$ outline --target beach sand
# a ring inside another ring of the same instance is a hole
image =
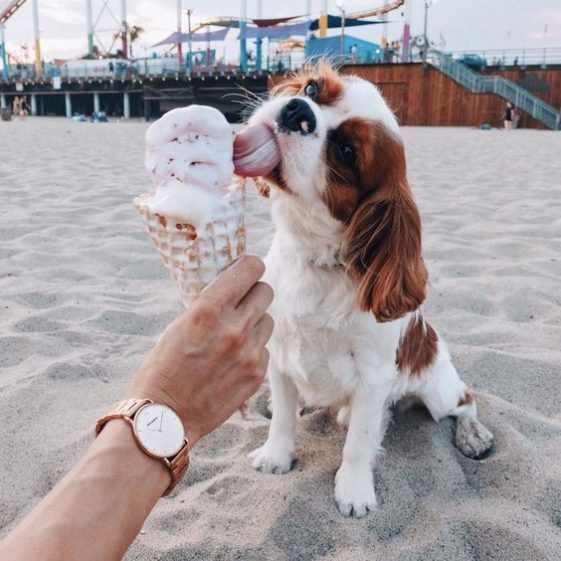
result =
[[[461,128],[404,128],[410,178],[424,221],[424,250],[432,281],[425,313],[446,339],[460,374],[477,391],[481,420],[497,437],[493,454],[484,461],[467,460],[452,446],[453,421],[432,422],[423,408],[396,414],[384,442],[386,450],[374,472],[380,509],[360,521],[340,517],[333,500],[333,482],[345,436],[326,410],[304,414],[299,424],[298,463],[286,476],[262,475],[250,467],[244,455],[264,442],[268,428],[266,387],[253,401],[249,421],[237,415],[197,446],[188,474],[172,498],[160,501],[127,555],[126,560],[340,560],[459,561],[470,560],[537,561],[561,559],[561,133],[539,131],[483,131]],[[55,484],[91,442],[94,421],[123,394],[132,375],[167,323],[182,311],[177,294],[132,204],[132,197],[150,187],[143,165],[143,123],[81,124],[59,119],[30,119],[25,122],[0,123],[0,414],[0,535],[7,533]],[[266,201],[249,195],[249,252],[265,256],[273,232]]]

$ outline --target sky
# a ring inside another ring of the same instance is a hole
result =
[[[559,47],[561,53],[561,0],[433,0],[429,13],[428,35],[436,44],[445,41],[444,50],[476,50]],[[86,0],[38,0],[42,51],[44,59],[77,57],[87,51],[85,13]],[[140,25],[147,31],[134,48],[136,57],[152,53],[151,46],[176,29],[176,0],[127,0],[129,25]],[[21,59],[24,55],[23,45],[27,45],[28,59],[34,59],[31,0],[29,0],[6,25],[7,50]],[[193,22],[201,21],[210,16],[239,16],[241,0],[183,0],[184,10],[188,7],[194,9]],[[306,0],[263,0],[263,17],[279,17],[304,14]],[[99,36],[103,43],[111,42],[111,37],[118,27],[107,9],[100,17],[97,27]],[[412,35],[422,34],[424,13],[424,0],[406,0],[412,3]],[[390,41],[401,37],[403,26],[403,10],[399,9],[389,14],[388,37]],[[344,6],[348,14],[356,11],[381,6],[383,1],[344,0]],[[376,42],[381,38],[382,26],[369,26],[350,33],[359,37]],[[212,45],[218,49],[218,55],[231,59],[237,57],[237,41],[230,39],[221,44]],[[248,0],[248,17],[256,17],[257,0]],[[108,0],[108,6],[119,18],[120,0]],[[92,0],[96,21],[104,0]],[[318,17],[321,0],[312,0],[312,15]],[[338,14],[335,0],[328,0],[329,13]],[[7,4],[7,0],[0,0],[0,8]],[[340,30],[332,30],[330,34],[339,34]],[[230,32],[235,38],[235,31]]]

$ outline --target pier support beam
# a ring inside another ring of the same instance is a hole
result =
[[[261,73],[262,67],[262,48],[263,40],[260,36],[256,42],[256,71]],[[257,19],[262,19],[262,0],[257,0]]]
[[[31,115],[33,116],[37,116],[37,98],[36,94],[31,94],[30,99],[31,97]]]
[[[65,101],[66,117],[71,119],[72,115],[72,105],[71,96],[69,93],[65,93]]]
[[[127,14],[127,7],[126,0],[121,0],[121,32],[122,48],[124,60],[129,58],[128,47],[128,36],[127,38],[128,33]]]
[[[183,58],[182,43],[180,37],[182,33],[182,0],[176,0],[177,4],[176,9],[177,7],[177,32],[178,40],[177,44],[178,60],[178,72],[180,73],[184,71],[183,64]]]
[[[35,77],[38,78],[42,75],[42,60],[40,42],[39,12],[38,9],[38,0],[33,0],[32,5],[33,24],[34,30],[35,58]]]
[[[93,97],[94,95],[93,103],[94,107],[94,111],[95,113],[99,113],[100,111],[100,96],[98,92],[94,92]]]
[[[239,25],[240,31],[240,68],[242,73],[246,73],[248,69],[247,58],[247,41],[245,35],[247,23],[247,0],[241,0],[241,13]]]
[[[9,77],[9,71],[7,57],[5,41],[5,24],[0,21],[0,54],[2,61],[3,66],[2,77],[6,81]]]
[[[126,91],[123,95],[123,116],[126,120],[130,118],[130,94]]]
[[[412,7],[412,0],[406,0],[404,11],[404,17],[403,38],[402,51],[401,62],[410,62],[410,41],[411,37],[410,30],[411,17]]]
[[[322,0],[321,7],[321,11],[319,21],[319,34],[320,38],[327,38],[328,12],[328,4],[327,0]]]
[[[94,51],[94,42],[93,38],[94,34],[93,23],[92,0],[86,0],[86,16],[87,38],[87,42],[88,54],[93,57]]]

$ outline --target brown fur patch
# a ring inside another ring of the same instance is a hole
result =
[[[256,190],[260,196],[264,197],[265,198],[269,198],[270,196],[270,188],[269,184],[262,178],[258,177],[254,179],[254,183]]]
[[[473,395],[471,391],[467,390],[464,396],[459,400],[458,405],[458,406],[469,405],[473,404],[475,400]]]
[[[421,374],[423,370],[432,365],[436,359],[438,338],[436,332],[429,323],[424,320],[421,316],[416,316],[411,319],[403,336],[396,354],[396,364],[401,372],[409,372],[411,376],[417,376]]]
[[[357,118],[352,118],[345,121],[336,129],[331,132],[327,148],[327,162],[332,172],[327,179],[327,188],[324,199],[332,215],[343,222],[348,223],[359,203],[366,195],[381,191],[392,178],[405,177],[406,167],[402,142],[381,123]],[[356,160],[350,164],[340,159],[337,146],[340,144],[345,144],[353,148],[356,154]]]
[[[280,83],[272,89],[272,95],[287,95],[291,96],[302,95],[306,86],[313,82],[317,87],[317,95],[311,99],[320,105],[331,105],[337,102],[341,98],[344,87],[344,78],[324,61],[321,61],[314,65],[307,65],[303,68],[294,74],[288,79]]]
[[[391,321],[417,309],[425,298],[428,275],[422,256],[420,216],[406,179],[406,167],[404,149],[401,140],[379,122],[352,119],[341,126],[343,136],[348,135],[357,155],[356,162],[346,170],[342,169],[329,182],[326,203],[334,216],[347,224],[343,249],[348,273],[358,283],[357,302],[362,311],[372,311],[379,322]],[[328,162],[332,168],[334,164],[328,152]]]

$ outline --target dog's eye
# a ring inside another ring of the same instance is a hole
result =
[[[351,146],[347,144],[343,143],[338,143],[337,146],[338,152],[341,158],[347,163],[353,163],[356,159],[356,154],[355,149]]]
[[[307,85],[304,90],[304,94],[308,97],[313,98],[317,95],[317,88],[316,84],[312,82]]]

